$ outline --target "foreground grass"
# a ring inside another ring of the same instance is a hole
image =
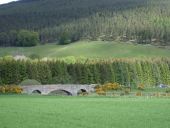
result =
[[[169,117],[170,119],[170,99],[161,99],[155,98],[151,99],[143,98],[100,98],[102,97],[97,98],[79,97],[63,97],[41,96],[0,96],[0,127],[3,128],[169,128],[170,124]]]
[[[106,58],[104,57],[111,58],[116,58],[135,57],[170,57],[170,51],[167,47],[167,49],[160,48],[150,45],[137,45],[126,43],[106,42],[99,41],[95,41],[89,42],[82,41],[80,42],[79,42],[67,45],[60,45],[52,44],[40,45],[35,47],[25,48],[20,48],[12,47],[4,48],[0,48],[0,56],[10,55],[23,54],[27,56],[31,55],[32,54],[36,54],[42,57],[65,57],[69,56],[80,57],[102,58]]]

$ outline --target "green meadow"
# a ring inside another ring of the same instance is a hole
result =
[[[145,97],[131,98],[124,97],[120,98],[106,97],[66,97],[44,96],[12,96],[8,95],[4,96],[0,95],[0,128],[169,128],[170,124],[170,99],[164,98],[149,98]]]
[[[76,57],[97,58],[118,58],[137,57],[141,58],[146,57],[170,57],[170,51],[169,47],[164,48],[160,48],[152,45],[143,45],[137,44],[135,45],[130,43],[112,42],[93,41],[87,42],[89,41],[82,41],[80,42],[74,43],[67,45],[56,45],[56,43],[50,44],[40,45],[33,47],[1,47],[0,50],[0,56],[11,55],[17,55],[17,54],[29,56],[33,54],[39,55],[41,57],[45,57],[58,58],[72,56]]]

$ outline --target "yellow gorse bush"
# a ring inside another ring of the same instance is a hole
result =
[[[134,95],[138,96],[142,96],[142,93],[140,92],[136,92],[136,94]]]
[[[118,83],[107,83],[101,86],[97,86],[96,89],[96,93],[100,95],[106,95],[106,92],[112,90],[116,90],[121,89],[121,85]]]
[[[143,84],[139,84],[137,88],[137,89],[142,90],[146,89],[145,88],[145,85]]]
[[[12,85],[8,85],[4,86],[0,86],[0,93],[6,94],[11,93],[17,94],[21,94],[23,90],[20,86]]]
[[[121,89],[121,85],[118,83],[109,83],[105,84],[102,86],[103,90],[109,91],[110,90],[116,90]]]

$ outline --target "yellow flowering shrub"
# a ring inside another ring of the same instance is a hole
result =
[[[106,92],[112,90],[116,90],[121,89],[121,85],[117,83],[107,83],[101,86],[96,86],[96,88],[95,89],[97,94],[100,95],[106,95]]]
[[[145,89],[145,85],[143,84],[139,84],[137,88],[139,90],[144,90]]]
[[[0,86],[0,93],[5,93],[5,87],[4,86]]]
[[[142,93],[140,92],[136,92],[136,96],[142,96]]]
[[[109,83],[105,84],[102,86],[103,90],[107,91],[112,90],[116,90],[121,89],[121,85],[117,83]]]
[[[20,86],[12,85],[8,85],[4,86],[0,86],[0,93],[6,94],[10,93],[17,94],[21,94],[23,90]]]

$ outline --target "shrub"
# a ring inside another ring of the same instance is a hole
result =
[[[101,86],[97,85],[98,86],[95,86],[96,93],[99,95],[106,95],[107,90],[108,91],[121,89],[121,85],[117,83],[107,83]]]
[[[153,94],[153,96],[160,97],[160,92],[157,92]]]
[[[74,56],[68,56],[66,57],[65,57],[58,59],[66,63],[71,64],[75,64],[77,60]]]
[[[102,86],[98,85],[97,85],[93,88],[96,89],[98,89]]]
[[[170,93],[170,88],[167,88],[165,92],[168,93]]]
[[[163,97],[167,96],[167,93],[162,93],[161,96],[165,96]]]
[[[145,85],[143,84],[139,84],[137,88],[139,90],[144,90],[145,89]]]
[[[117,83],[106,83],[108,84],[104,84],[102,87],[103,90],[107,91],[112,90],[116,90],[121,89],[121,85]]]
[[[96,93],[99,95],[106,95],[106,91],[102,89],[104,88],[101,87],[97,87],[96,89]]]
[[[104,91],[100,91],[96,93],[99,95],[101,95],[106,96],[106,92]]]
[[[0,93],[5,93],[5,87],[4,86],[0,86]]]
[[[127,95],[131,92],[131,87],[129,86],[124,86],[122,85],[120,89],[125,92],[123,93]]]
[[[142,93],[140,92],[136,92],[136,96],[142,96]]]
[[[27,79],[23,81],[18,85],[24,86],[27,85],[41,85],[41,83],[36,80],[32,79]]]
[[[96,90],[96,93],[103,91],[105,91],[100,87],[98,88],[96,88],[95,92]]]
[[[122,92],[121,91],[120,96],[124,96],[125,94],[126,93]]]
[[[0,93],[7,94],[21,94],[23,90],[20,86],[12,85],[7,85],[5,86],[1,86],[0,89]]]
[[[125,87],[124,91],[126,95],[130,93],[130,89],[126,88]]]
[[[29,58],[34,60],[35,59],[40,59],[40,56],[37,54],[31,54],[29,57]]]
[[[9,61],[14,60],[13,56],[7,55],[8,56],[4,56],[3,59],[5,61]]]

